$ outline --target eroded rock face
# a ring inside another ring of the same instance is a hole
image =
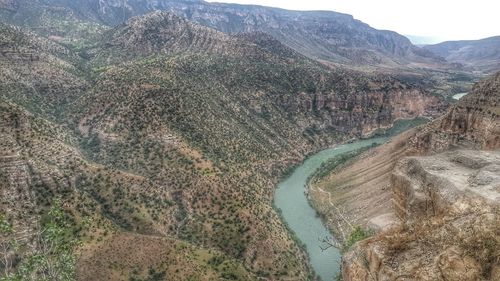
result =
[[[399,162],[394,171],[391,183],[394,196],[394,207],[402,223],[358,244],[356,248],[346,255],[343,261],[343,280],[497,280],[498,274],[498,257],[500,253],[500,179],[500,152],[460,150],[423,157],[408,157]]]
[[[369,90],[365,93],[351,92],[347,91],[339,92],[309,94],[305,93],[300,93],[296,95],[282,95],[280,104],[285,107],[287,112],[297,115],[305,113],[314,113],[321,117],[322,123],[315,124],[317,128],[341,132],[356,137],[366,137],[372,134],[375,130],[391,127],[395,119],[410,119],[419,116],[434,116],[443,109],[444,105],[439,99],[416,89],[396,89],[385,91]]]
[[[426,153],[443,151],[452,147],[461,146],[473,147],[479,149],[484,149],[491,150],[500,148],[500,73],[498,73],[491,78],[475,85],[473,89],[472,93],[461,99],[457,105],[453,107],[443,116],[425,128],[422,133],[412,141],[414,146],[420,151]]]
[[[498,159],[495,154],[483,153],[478,157],[477,151],[455,151],[444,154],[446,158],[436,157],[430,157],[426,158],[412,157],[403,160],[398,166],[393,174],[392,181],[395,208],[399,217],[404,221],[417,222],[432,216],[437,216],[449,213],[459,213],[464,206],[461,201],[463,197],[462,193],[466,190],[468,195],[472,194],[477,195],[486,200],[499,203],[500,195],[496,190],[500,185],[500,168]]]

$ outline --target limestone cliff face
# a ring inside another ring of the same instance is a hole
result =
[[[343,258],[343,280],[499,280],[500,264],[498,259],[500,252],[500,191],[500,152],[491,152],[467,150],[450,152],[424,157],[410,157],[401,161],[394,170],[391,182],[394,198],[394,206],[401,223],[371,238],[360,243]]]
[[[476,85],[470,94],[463,98],[457,105],[453,107],[443,116],[425,128],[413,141],[415,147],[420,151],[425,152],[442,151],[455,146],[466,146],[481,149],[496,149],[500,148],[500,72],[491,78]]]
[[[317,93],[312,95],[303,93],[293,96],[282,96],[282,103],[288,112],[292,113],[297,115],[301,113],[315,113],[322,117],[320,122],[315,121],[315,126],[320,129],[332,130],[344,133],[353,137],[366,137],[372,134],[375,130],[391,127],[394,121],[398,119],[414,118],[420,116],[434,116],[445,107],[441,100],[424,92],[417,89],[396,89],[388,91],[369,90],[365,93],[350,92],[338,93],[333,92],[329,93]]]

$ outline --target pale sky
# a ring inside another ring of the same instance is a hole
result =
[[[330,10],[349,14],[375,28],[392,30],[404,35],[422,36],[435,38],[435,41],[455,40],[478,39],[500,35],[500,0],[381,0],[208,0],[208,2],[222,2],[246,4],[254,4],[296,10]]]

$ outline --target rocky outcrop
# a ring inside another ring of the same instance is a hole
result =
[[[394,207],[402,223],[358,244],[357,247],[346,255],[343,261],[343,280],[498,280],[500,245],[500,169],[500,152],[491,152],[466,150],[449,152],[425,157],[411,157],[403,159],[396,167],[391,182],[394,198]]]
[[[391,182],[394,196],[394,205],[399,218],[409,224],[423,220],[433,216],[438,216],[448,213],[462,213],[465,205],[459,204],[464,199],[478,197],[494,204],[500,203],[500,194],[497,189],[500,185],[500,154],[496,152],[488,152],[468,150],[464,151],[458,150],[430,157],[409,157],[400,162],[393,173]],[[471,203],[463,203],[466,205]]]
[[[500,72],[489,79],[475,85],[471,93],[463,98],[442,117],[423,129],[421,133],[411,141],[414,148],[421,153],[429,153],[443,151],[452,147],[463,146],[479,149],[487,149],[491,150],[500,148]]]
[[[420,116],[435,116],[444,109],[444,105],[440,99],[434,96],[429,95],[417,89],[405,89],[404,87],[396,88],[389,91],[381,91],[376,89],[367,89],[366,93],[352,92],[338,92],[309,94],[305,93],[300,93],[294,96],[286,95],[281,97],[282,101],[281,103],[289,113],[296,115],[301,114],[316,114],[323,117],[323,122],[315,125],[318,128],[344,133],[353,137],[366,137],[371,135],[377,130],[391,127],[396,119],[401,119],[414,118]],[[385,83],[376,80],[372,83],[382,86]]]

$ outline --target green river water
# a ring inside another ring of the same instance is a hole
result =
[[[454,95],[451,97],[455,100],[459,100],[463,97],[469,93],[459,93]]]
[[[331,237],[330,233],[309,203],[305,193],[308,178],[326,161],[341,154],[365,147],[370,146],[374,143],[381,144],[386,142],[393,136],[412,127],[425,123],[428,119],[420,118],[412,120],[401,120],[396,122],[394,127],[387,132],[385,136],[377,137],[361,140],[346,144],[339,145],[335,147],[323,150],[309,157],[299,166],[294,170],[292,174],[279,184],[275,194],[274,201],[277,208],[281,210],[282,219],[285,221],[289,228],[295,235],[305,246],[310,259],[310,262],[316,273],[321,279],[325,281],[334,279],[339,272],[341,256],[339,252],[336,248],[331,248],[325,251],[321,251],[319,239],[326,237]]]

